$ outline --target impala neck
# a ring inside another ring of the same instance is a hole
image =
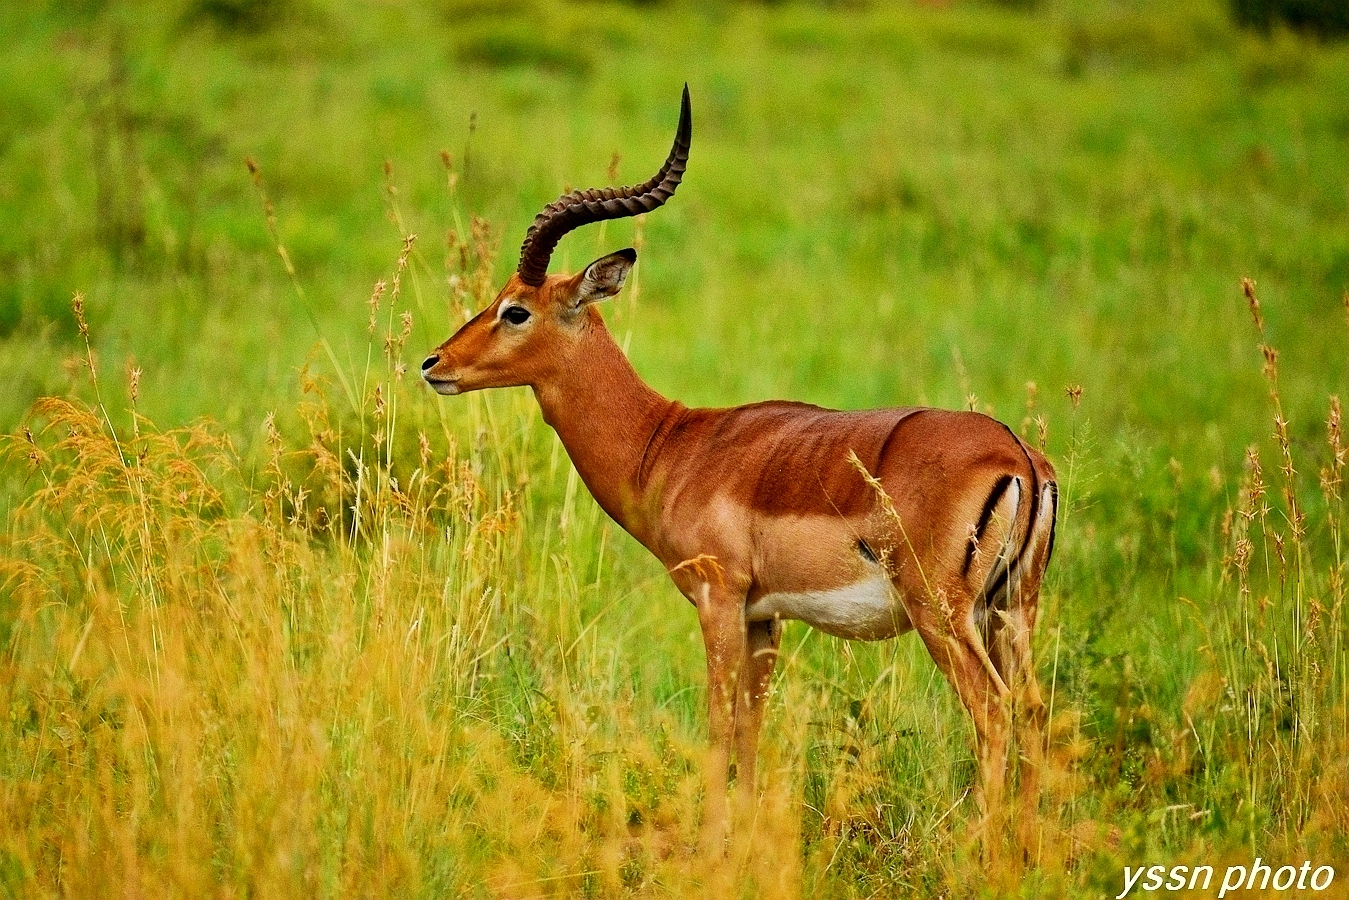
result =
[[[593,313],[570,364],[561,366],[553,376],[533,386],[545,422],[554,428],[584,483],[601,507],[630,533],[646,544],[648,523],[639,476],[645,454],[657,429],[676,405],[651,388],[638,375],[597,314]]]

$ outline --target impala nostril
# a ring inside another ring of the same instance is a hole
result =
[[[432,355],[426,358],[421,365],[421,369],[424,373],[434,366],[438,361],[438,356]]]

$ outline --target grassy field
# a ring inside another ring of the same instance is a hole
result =
[[[1228,865],[1334,866],[1333,897],[1349,880],[1349,659],[1341,396],[1349,376],[1349,74],[1343,45],[1235,30],[1221,2],[849,5],[443,1],[431,3],[31,0],[0,6],[0,478],[0,897],[1117,897],[1128,865],[1214,865],[1217,885]],[[504,282],[531,216],[565,187],[637,181],[663,160],[687,80],[696,128],[688,176],[675,201],[646,219],[589,227],[563,241],[555,271],[635,243],[642,255],[631,286],[604,311],[639,372],[667,396],[715,406],[783,396],[843,408],[919,404],[986,409],[1049,450],[1066,501],[1036,645],[1051,708],[1048,785],[1030,865],[983,866],[969,838],[974,767],[967,719],[916,639],[854,645],[789,624],[763,745],[763,803],[723,863],[697,858],[704,667],[695,614],[652,559],[592,503],[526,390],[440,399],[416,383],[417,363]]]

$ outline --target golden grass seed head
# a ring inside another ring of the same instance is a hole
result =
[[[142,369],[134,364],[130,366],[128,374],[130,399],[133,406],[137,402],[139,394],[139,386],[142,375]]]
[[[1263,340],[1265,332],[1265,325],[1260,306],[1255,290],[1256,284],[1250,277],[1243,277],[1241,281],[1242,289],[1247,299],[1249,308],[1258,333]]]
[[[1260,348],[1264,358],[1264,364],[1262,368],[1262,373],[1271,383],[1273,392],[1277,390],[1278,368],[1278,351],[1270,345],[1261,344]],[[1273,397],[1277,401],[1277,394]]]
[[[1330,468],[1334,481],[1335,486],[1338,487],[1349,449],[1344,445],[1342,431],[1342,414],[1340,398],[1336,395],[1330,395],[1330,406],[1327,421],[1327,440],[1331,450],[1331,459]]]
[[[378,312],[382,297],[386,289],[386,285],[385,280],[381,279],[376,282],[370,298],[368,302],[369,314],[367,326],[367,330],[369,334],[373,335],[376,329],[377,325]]]
[[[397,260],[395,273],[392,279],[391,294],[391,302],[396,302],[401,292],[401,277],[408,265],[408,259],[417,236],[414,232],[405,236],[402,247]]]
[[[88,338],[89,330],[85,314],[85,298],[83,292],[77,290],[72,297],[72,307],[77,323],[79,334],[86,339]]]
[[[1247,447],[1245,465],[1247,476],[1247,488],[1249,501],[1243,513],[1249,521],[1258,515],[1263,518],[1268,511],[1263,502],[1266,491],[1260,459],[1259,447],[1252,445]]]

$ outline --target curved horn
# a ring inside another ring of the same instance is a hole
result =
[[[665,163],[650,180],[632,187],[577,190],[562,196],[548,205],[536,216],[523,242],[517,271],[522,282],[535,287],[543,284],[551,254],[561,238],[575,228],[598,221],[631,216],[656,209],[673,195],[685,172],[691,138],[691,112],[687,83],[683,91],[680,117],[674,143]]]

